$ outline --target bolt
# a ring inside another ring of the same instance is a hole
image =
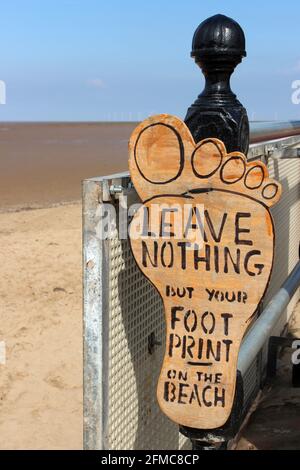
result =
[[[117,194],[122,193],[124,188],[120,185],[111,185],[109,189],[110,193],[113,194]]]

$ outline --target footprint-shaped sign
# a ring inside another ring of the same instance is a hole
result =
[[[186,125],[176,117],[164,114],[145,119],[133,132],[129,145],[129,165],[132,181],[144,204],[133,217],[129,230],[133,255],[140,269],[158,290],[164,303],[166,327],[166,347],[157,389],[157,398],[162,411],[171,419],[181,425],[202,429],[217,428],[226,423],[231,411],[234,397],[238,354],[242,338],[267,288],[272,270],[274,247],[274,228],[269,208],[279,200],[281,193],[281,184],[269,178],[266,166],[259,161],[247,163],[245,156],[238,152],[227,154],[224,144],[218,139],[206,139],[196,145]]]

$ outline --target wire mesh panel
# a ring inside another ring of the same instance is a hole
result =
[[[178,427],[164,416],[159,409],[156,398],[156,386],[164,349],[164,341],[165,337],[163,311],[161,298],[153,287],[140,272],[131,254],[128,239],[119,239],[120,224],[117,204],[111,201],[116,210],[116,229],[107,240],[99,240],[101,220],[99,215],[94,217],[92,230],[89,224],[89,233],[84,235],[84,251],[87,251],[86,242],[92,243],[94,250],[96,241],[98,250],[107,264],[99,266],[98,277],[102,289],[99,299],[99,315],[103,318],[98,332],[102,362],[101,379],[102,383],[101,390],[102,411],[96,426],[101,427],[101,432],[96,432],[99,437],[97,442],[86,432],[86,448],[115,449],[125,450],[132,449],[181,449],[188,445],[185,438],[179,434]],[[89,204],[96,214],[103,198],[106,180],[97,179],[83,182],[85,187],[96,185],[98,191],[85,190],[85,194],[92,194],[95,200],[93,204],[89,198]],[[95,379],[93,371],[88,376],[85,372],[85,393],[95,389],[90,385]],[[93,254],[89,253],[89,258],[84,256],[84,267],[92,265],[95,269]],[[86,407],[85,427],[95,426],[95,422],[90,423],[89,415],[92,410]],[[149,351],[149,342],[152,337],[162,344]],[[87,301],[85,303],[85,325],[89,325]],[[86,359],[91,356],[87,353],[91,346],[85,340]],[[127,184],[127,178],[120,181],[123,185]],[[128,221],[123,219],[123,223],[127,225]],[[95,380],[99,381],[98,374]]]
[[[300,158],[291,160],[274,160],[270,159],[268,166],[271,176],[279,180],[282,185],[282,197],[278,204],[272,209],[272,213],[275,223],[276,240],[274,266],[281,267],[278,269],[274,269],[272,274],[271,283],[265,299],[265,304],[269,301],[296,265],[299,259],[299,243],[300,221]],[[281,331],[284,324],[288,319],[294,309],[296,303],[299,299],[299,290],[290,303],[287,309],[286,314],[282,316],[282,322],[278,325],[277,334]]]
[[[243,415],[247,412],[256,396],[260,388],[261,384],[261,374],[260,376],[261,368],[261,354],[258,354],[253,361],[246,373],[243,377],[243,389],[244,393],[243,402]]]
[[[109,350],[108,375],[108,396],[109,412],[107,426],[107,444],[110,449],[175,449],[179,447],[179,440],[178,427],[169,421],[159,410],[156,399],[156,384],[160,367],[164,345],[163,344],[154,350],[152,354],[149,353],[149,341],[152,333],[161,343],[165,337],[162,304],[160,297],[152,286],[139,271],[131,254],[130,247],[127,240],[120,240],[116,231],[115,237],[107,242],[109,246],[109,283],[110,287],[109,302],[109,332],[108,336]]]

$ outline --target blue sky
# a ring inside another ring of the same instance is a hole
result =
[[[0,80],[6,81],[7,103],[0,106],[0,121],[47,121],[140,120],[151,114],[165,112],[184,117],[186,109],[195,99],[203,87],[203,77],[190,56],[191,42],[194,30],[202,20],[216,13],[221,13],[232,17],[240,23],[246,34],[248,56],[236,70],[232,80],[232,88],[247,109],[250,119],[300,119],[300,105],[291,104],[292,81],[300,79],[300,0],[242,2],[238,0],[167,0],[154,0],[146,2],[131,0],[25,0],[3,0],[1,4],[0,35]]]

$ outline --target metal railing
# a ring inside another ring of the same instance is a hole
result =
[[[250,122],[250,144],[259,143],[266,141],[287,138],[287,137],[298,136],[299,138],[300,132],[300,121],[289,121],[285,122]]]
[[[251,365],[253,360],[267,342],[274,328],[297,290],[300,286],[300,261],[299,261],[279,290],[268,304],[254,324],[248,335],[245,337],[240,350],[238,360],[238,369],[243,376]]]
[[[250,122],[250,146],[248,154],[248,160],[251,160],[261,158],[266,164],[269,158],[278,159],[286,159],[299,157],[299,149],[293,147],[300,145],[300,121],[288,121],[286,122]]]

